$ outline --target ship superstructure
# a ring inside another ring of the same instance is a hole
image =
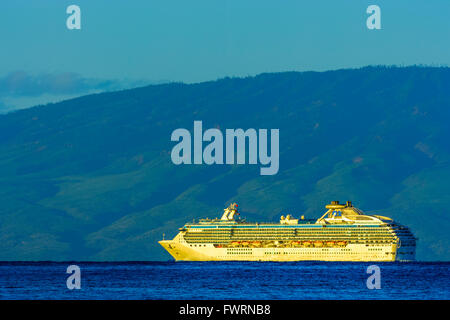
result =
[[[340,204],[337,200],[326,206],[327,211],[318,220],[295,219],[289,215],[281,216],[280,223],[251,223],[244,220],[235,220],[238,214],[238,206],[234,203],[225,209],[221,219],[202,219],[197,222],[188,223],[179,229],[179,233],[171,240],[158,241],[176,260],[197,261],[300,261],[305,260],[328,261],[408,261],[415,260],[416,239],[408,228],[387,217],[379,215],[367,215],[353,206],[351,202]]]

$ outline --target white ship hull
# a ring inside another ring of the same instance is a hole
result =
[[[397,245],[393,244],[378,245],[350,244],[343,248],[316,248],[314,247],[302,248],[217,248],[211,244],[193,245],[177,242],[173,240],[160,241],[160,243],[173,257],[176,261],[411,261],[415,260],[415,255],[412,247],[407,250],[403,250],[401,254],[397,254]]]

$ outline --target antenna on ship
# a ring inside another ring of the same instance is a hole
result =
[[[163,240],[165,240],[165,233],[163,233]]]

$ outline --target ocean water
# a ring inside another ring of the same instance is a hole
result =
[[[102,263],[86,262],[56,263],[52,262],[0,262],[0,299],[195,299],[369,299],[450,299],[450,262],[372,263],[299,262],[139,262]],[[65,272],[70,264],[77,264],[81,270],[81,290],[69,290],[65,282],[70,275]],[[381,289],[368,289],[366,283],[368,276],[367,267],[374,264],[380,267],[381,275]]]

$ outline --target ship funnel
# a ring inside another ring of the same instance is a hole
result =
[[[351,201],[347,201],[346,204],[347,207],[352,207],[352,202]]]
[[[234,215],[239,215],[238,211],[237,213],[237,209],[238,205],[236,203],[232,203],[228,208],[224,209],[224,213],[221,218],[221,220],[230,221],[234,220]]]
[[[331,201],[331,203],[330,204],[325,206],[327,209],[342,209],[346,207],[344,204],[340,204],[339,201]]]

